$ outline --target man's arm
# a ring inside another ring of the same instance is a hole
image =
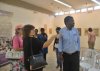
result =
[[[63,45],[61,44],[63,44],[63,40],[62,35],[60,30],[59,38],[59,42],[58,47],[59,52],[62,53],[63,49]]]
[[[77,38],[78,48],[80,51],[80,36],[78,30],[77,31]]]
[[[63,62],[63,38],[60,30],[59,39],[58,50],[60,53],[60,58]]]

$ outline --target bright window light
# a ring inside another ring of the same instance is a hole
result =
[[[92,1],[99,5],[100,5],[100,2],[96,0],[90,0]]]
[[[81,8],[81,12],[87,12],[87,8],[83,8],[82,10]]]
[[[87,11],[92,11],[93,9],[93,7],[91,7],[87,9],[89,10]]]
[[[96,6],[95,5],[94,10],[96,10],[100,9],[100,6]]]
[[[54,1],[59,3],[70,8],[72,7],[72,6],[63,2],[59,0],[54,0]]]
[[[70,14],[75,14],[75,10],[71,10],[73,11],[70,11]]]
[[[59,15],[64,15],[64,12],[59,12]]]
[[[69,12],[65,12],[65,14],[69,14]]]
[[[58,14],[60,13],[55,13],[56,16],[60,15]]]
[[[81,10],[76,10],[76,13],[79,13],[80,11]]]

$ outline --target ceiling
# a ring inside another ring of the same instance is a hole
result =
[[[44,13],[51,14],[53,14],[57,12],[64,11],[68,11],[74,9],[79,9],[87,7],[89,7],[97,5],[97,4],[93,2],[90,0],[59,0],[61,1],[68,4],[72,6],[72,8],[69,8],[63,5],[58,3],[53,0],[0,0],[2,2],[13,5],[25,8],[37,11]],[[100,0],[97,0],[99,1],[100,1]]]
[[[34,4],[35,5],[43,8],[51,11],[54,12],[67,11],[73,9],[80,9],[81,8],[88,7],[96,5],[95,3],[90,0],[59,0],[61,1],[68,4],[72,6],[72,8],[69,8],[63,5],[58,3],[53,0],[21,0],[26,2],[32,4]]]

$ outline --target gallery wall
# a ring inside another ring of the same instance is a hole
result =
[[[10,21],[11,21],[11,16],[7,15],[0,15],[0,37],[4,37],[11,38],[12,34],[11,31],[12,33],[12,25]],[[9,33],[8,34],[8,32],[9,32]]]
[[[70,15],[73,16],[75,20],[75,27],[80,28],[81,28],[81,37],[80,35],[81,41],[81,47],[85,47],[88,48],[88,43],[87,45],[88,37],[89,36],[85,35],[85,29],[89,28],[90,27],[94,28],[99,29],[99,33],[98,31],[99,36],[96,37],[96,42],[95,47],[96,49],[100,49],[100,10],[95,10],[97,11],[93,11],[89,13],[85,12],[87,13],[82,13],[74,14]],[[54,20],[55,27],[58,26],[64,27],[64,21],[63,21],[66,16],[67,16],[69,15],[64,15],[62,16],[56,16]]]
[[[14,30],[16,25],[20,25],[21,23],[21,25],[30,24],[34,25],[36,28],[40,29],[40,27],[45,27],[46,29],[46,31],[48,34],[50,36],[56,32],[54,31],[57,26],[64,27],[64,21],[63,23],[64,17],[68,16],[67,15],[59,16],[54,16],[56,17],[53,16],[38,12],[35,12],[35,11],[22,8],[14,6],[9,5],[2,3],[0,3],[0,10],[7,11],[13,13],[12,20],[11,18],[12,28],[12,35],[14,35]],[[81,28],[81,37],[80,35],[81,41],[81,47],[85,47],[88,48],[87,39],[88,39],[84,32],[86,31],[84,30],[90,27],[95,28],[96,28],[100,30],[100,26],[99,27],[100,23],[100,10],[95,10],[97,11],[94,11],[90,13],[84,13],[72,14],[73,18],[74,16],[75,22],[75,27],[80,28]],[[96,49],[100,49],[100,31],[99,32],[99,36],[95,37],[97,38],[96,41],[95,47]]]
[[[26,9],[14,6],[5,4],[4,3],[0,3],[0,10],[7,11],[13,13],[12,20],[11,18],[12,28],[12,34],[13,36],[15,32],[14,32],[16,25],[20,25],[31,24],[35,26],[36,28],[40,29],[40,28],[45,26],[46,29],[47,27],[47,31],[46,31],[48,34],[48,35],[52,35],[53,34],[53,31],[51,31],[52,33],[49,34],[49,30],[50,29],[55,26],[53,26],[54,18],[53,16],[38,12],[31,10]]]

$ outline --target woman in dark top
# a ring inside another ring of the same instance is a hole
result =
[[[43,44],[42,43],[42,42],[37,39],[38,38],[33,37],[34,33],[34,26],[30,25],[25,25],[23,28],[23,45],[24,55],[24,59],[25,69],[28,71],[32,71],[30,68],[30,60],[29,59],[32,54],[31,53],[31,48],[32,46],[32,50],[34,55],[39,54],[43,47],[44,48],[45,48],[49,46],[56,36],[57,35],[52,36],[48,41]],[[43,71],[43,68],[39,69],[33,71]]]

